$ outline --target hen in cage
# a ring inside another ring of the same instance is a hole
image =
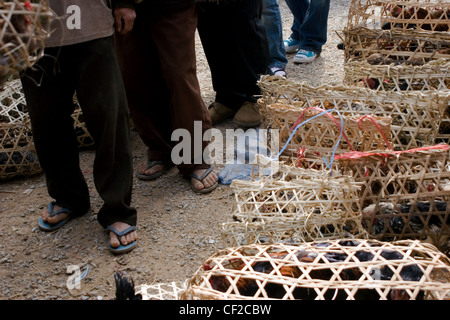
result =
[[[205,262],[191,280],[182,299],[237,299],[328,300],[379,300],[440,299],[448,294],[448,279],[450,272],[447,258],[433,246],[421,244],[417,241],[405,241],[393,243],[356,239],[343,239],[339,240],[304,243],[295,246],[279,244],[275,245],[252,245],[226,249],[216,254]]]

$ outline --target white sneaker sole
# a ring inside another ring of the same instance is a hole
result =
[[[315,56],[310,58],[304,57],[300,57],[294,56],[293,58],[293,62],[296,63],[309,63],[314,61],[318,56]]]

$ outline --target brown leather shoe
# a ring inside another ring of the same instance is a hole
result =
[[[242,106],[235,115],[234,120],[235,123],[242,127],[253,127],[258,126],[261,122],[261,115],[260,115],[257,103],[254,103],[247,101]]]
[[[235,113],[235,111],[218,102],[213,102],[208,108],[208,109],[212,123],[212,125],[214,125],[218,124],[227,119],[232,117]]]

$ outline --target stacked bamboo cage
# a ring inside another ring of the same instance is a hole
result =
[[[444,252],[450,253],[448,239],[450,235],[450,172],[449,164],[450,147],[446,144],[401,151],[389,151],[353,152],[337,155],[335,159],[339,164],[342,170],[353,176],[355,181],[363,183],[359,197],[360,205],[363,215],[363,220],[372,237],[383,240],[412,239],[418,239],[431,242]]]
[[[250,181],[234,180],[231,185],[236,201],[236,207],[231,218],[223,226],[222,237],[227,240],[231,239],[233,245],[237,245],[257,243],[262,244],[283,242],[298,243],[320,239],[336,239],[351,235],[365,239],[367,235],[362,225],[361,211],[358,207],[358,193],[360,186],[347,176],[330,176],[329,172],[325,170],[304,169],[292,167],[282,164],[278,164],[278,168],[269,177],[261,176]],[[265,167],[257,155],[257,164],[260,169]]]
[[[374,63],[387,65],[391,64],[399,64],[422,65],[430,61],[441,58],[450,59],[450,41],[449,18],[450,3],[446,0],[404,0],[398,1],[376,0],[351,0],[347,25],[344,31],[344,39],[345,59],[368,60]]]
[[[22,91],[20,80],[15,80],[6,84],[0,94],[0,180],[8,180],[17,177],[28,177],[42,172],[35,149],[31,132],[31,126],[29,117],[27,111],[25,98]]]
[[[355,150],[363,151],[361,146],[385,149],[388,145],[379,139],[383,138],[384,142],[392,140],[392,148],[399,150],[421,147],[434,144],[437,138],[443,114],[447,108],[450,95],[450,91],[438,93],[434,91],[417,92],[375,91],[365,88],[342,85],[334,86],[324,85],[320,87],[312,87],[305,83],[298,83],[284,78],[269,76],[262,76],[259,83],[264,95],[259,101],[264,126],[282,129],[284,134],[279,136],[282,140],[286,135],[286,127],[279,118],[286,116],[283,108],[289,110],[290,126],[294,114],[300,116],[306,109],[315,108],[326,110],[332,109],[337,110],[345,117],[353,117],[355,122],[363,116],[380,117],[378,127],[375,122],[368,126],[357,125],[358,133],[357,137],[363,138],[366,130],[369,136],[386,131],[387,124],[390,124],[391,135],[379,136],[376,145],[370,145],[364,144],[364,140],[352,143]],[[320,126],[321,119],[309,125]],[[308,126],[297,131],[300,136]],[[298,109],[296,114],[292,112],[294,107]],[[334,129],[338,131],[338,127],[334,125]],[[289,105],[282,108],[282,104]],[[341,142],[347,142],[343,138]]]
[[[446,92],[450,90],[449,70],[450,64],[450,2],[446,0],[423,0],[395,1],[353,0],[350,6],[347,26],[343,32],[343,41],[345,52],[345,74],[344,83],[348,85],[358,85],[380,91],[424,91],[433,90],[438,92]],[[450,143],[450,101],[441,116],[440,125],[436,142]]]

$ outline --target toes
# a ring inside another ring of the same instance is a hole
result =
[[[146,164],[141,164],[138,168],[138,172],[141,174],[147,175],[151,175],[160,171],[164,169],[164,166],[160,164],[156,165],[153,166],[149,168]]]
[[[137,240],[137,231],[133,231],[121,237],[120,238],[120,242],[118,237],[114,232],[110,232],[110,243],[111,247],[116,248],[120,246],[121,244],[125,246]],[[122,231],[129,227],[131,227],[127,224],[119,222],[118,222],[113,224],[113,225],[117,230]]]
[[[126,245],[133,242],[137,240],[137,234],[136,232],[132,232],[122,237],[121,240],[123,245]]]
[[[117,236],[112,232],[110,232],[110,243],[111,247],[115,248],[119,247],[120,244]]]
[[[192,179],[191,181],[194,186],[197,190],[200,190],[204,188],[205,187],[203,183],[202,183],[196,179]]]
[[[56,215],[52,217],[48,211],[48,208],[41,213],[41,215],[42,219],[46,222],[53,224],[57,223],[67,218],[69,214],[65,213],[61,213]],[[56,211],[60,210],[63,208],[54,204],[53,210]]]
[[[217,175],[213,172],[211,172],[208,176],[204,178],[203,183],[204,187],[207,188],[211,187],[216,183],[217,179]]]
[[[45,221],[47,221],[49,217],[49,214],[47,210],[44,210],[41,214],[42,219]]]
[[[217,181],[218,179],[217,175],[213,172],[206,177],[207,179],[208,187],[210,187],[214,185]]]
[[[65,219],[68,215],[65,213],[60,213],[55,216],[51,217],[49,215],[46,221],[49,223],[54,224],[59,222]]]
[[[191,179],[191,181],[194,186],[197,190],[202,190],[202,189],[211,187],[217,182],[218,178],[216,172],[212,172],[206,176],[202,181],[198,181],[197,179]],[[199,176],[201,176],[207,170],[198,170],[198,171],[193,172]]]

